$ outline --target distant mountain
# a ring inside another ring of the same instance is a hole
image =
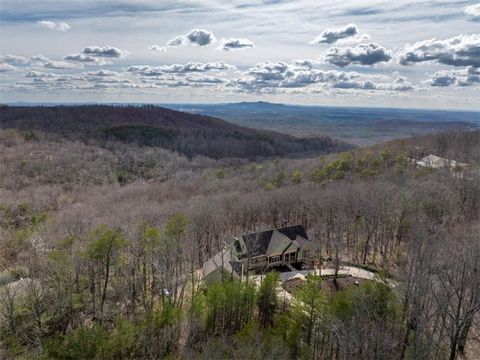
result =
[[[300,136],[309,136],[321,134],[326,134],[359,144],[371,144],[383,142],[392,139],[454,130],[461,131],[476,129],[480,128],[480,112],[468,111],[430,110],[408,109],[308,106],[289,105],[261,102],[240,102],[242,103],[218,104],[170,104],[164,106],[193,113],[219,117],[242,126],[279,131]]]
[[[217,118],[181,112],[156,106],[127,106],[85,105],[78,106],[24,107],[4,106],[0,107],[1,127],[17,129],[24,132],[35,131],[67,138],[99,143],[110,141],[118,141],[138,144],[142,146],[157,146],[182,153],[188,156],[202,155],[214,158],[249,158],[290,156],[296,157],[308,154],[318,154],[346,150],[352,146],[328,136],[301,138],[276,132],[249,128],[233,124]]]

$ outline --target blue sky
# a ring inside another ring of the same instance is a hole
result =
[[[303,104],[329,105],[479,109],[478,93],[480,84],[480,4],[476,1],[380,1],[259,0],[241,1],[205,0],[201,1],[117,0],[113,1],[71,0],[2,0],[0,12],[0,101],[65,102],[143,102],[156,103],[179,102],[199,102],[268,101]]]

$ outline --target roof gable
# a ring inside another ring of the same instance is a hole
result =
[[[269,256],[273,254],[283,253],[285,250],[292,242],[288,237],[276,230],[272,233],[271,239],[266,253]]]
[[[291,240],[295,240],[296,237],[299,236],[307,240],[308,240],[308,237],[303,225],[291,225],[293,226],[289,226],[277,229],[280,232],[286,236]]]
[[[260,232],[242,235],[243,240],[247,250],[247,256],[253,257],[254,256],[258,256],[266,253],[272,236],[273,230],[269,230]]]
[[[293,225],[274,230],[270,229],[263,231],[242,235],[243,240],[247,250],[247,256],[252,257],[266,254],[267,255],[281,253],[294,241],[298,239],[308,242],[308,237],[304,228],[302,225]],[[302,241],[299,243],[301,247]]]

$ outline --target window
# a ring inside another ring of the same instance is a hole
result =
[[[240,242],[237,239],[234,243],[235,249],[237,253],[242,253],[242,250]]]
[[[310,256],[310,250],[304,250],[304,257],[307,258]]]
[[[273,256],[269,258],[269,263],[272,263],[281,261],[281,255],[276,255],[278,256]]]
[[[292,253],[286,253],[284,256],[284,260],[288,262],[295,262],[296,254],[295,252],[290,252]]]

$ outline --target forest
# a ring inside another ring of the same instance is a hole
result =
[[[368,147],[355,147],[334,138],[301,138],[231,125],[218,119],[188,115],[166,109],[94,106],[41,108],[1,107],[0,140],[0,359],[475,359],[480,350],[480,131],[450,132],[399,139]],[[207,286],[199,274],[204,262],[223,248],[224,238],[257,230],[263,223],[275,228],[283,223],[304,225],[315,248],[321,266],[354,265],[376,273],[376,280],[350,286],[313,275],[288,290],[292,298],[279,295],[279,287],[287,288],[276,271],[266,273],[258,283],[250,273],[244,280],[228,277]],[[428,168],[418,166],[416,161],[430,154],[466,163],[466,169]]]
[[[252,160],[275,156],[302,156],[344,150],[352,147],[352,145],[326,135],[300,138],[272,131],[251,129],[230,123],[220,119],[206,116],[189,114],[151,105],[135,106],[122,106],[82,105],[84,106],[22,107],[0,106],[1,128],[13,128],[29,131],[37,130],[47,133],[53,133],[66,138],[91,142],[101,146],[112,141],[126,142],[146,146],[158,147],[178,152],[190,158],[201,155],[216,159],[223,158],[246,158]]]

